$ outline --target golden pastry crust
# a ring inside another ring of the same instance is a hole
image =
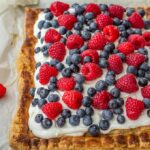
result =
[[[145,127],[141,127],[133,129],[123,130],[115,130],[106,135],[102,134],[98,137],[92,137],[87,135],[80,137],[64,137],[48,139],[42,139],[34,136],[29,129],[28,124],[28,111],[32,98],[29,94],[29,89],[34,86],[34,73],[35,69],[34,50],[35,45],[37,41],[33,34],[33,28],[34,24],[37,19],[39,13],[40,13],[41,9],[33,8],[26,8],[25,13],[25,36],[26,38],[22,47],[19,55],[17,61],[18,79],[19,81],[18,86],[19,94],[19,98],[17,110],[11,126],[10,131],[9,137],[10,145],[14,150],[114,150],[112,149],[119,150],[143,150],[150,149],[150,126]],[[147,17],[150,19],[150,8],[145,8]]]

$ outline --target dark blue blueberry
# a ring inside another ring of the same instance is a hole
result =
[[[86,97],[83,97],[82,101],[82,105],[86,107],[90,107],[92,103],[92,99],[88,96],[84,96]]]
[[[61,116],[65,118],[69,118],[71,115],[71,111],[68,109],[64,109],[61,114]]]
[[[120,37],[119,39],[119,43],[126,42],[128,40],[124,37]]]
[[[77,14],[82,14],[84,11],[84,7],[80,5],[76,6],[75,5],[75,10]]]
[[[66,33],[66,37],[70,36],[72,33],[72,31],[68,30]]]
[[[65,27],[61,26],[60,28],[59,26],[59,33],[63,35],[66,34],[67,30]]]
[[[47,20],[52,20],[53,18],[53,14],[51,12],[47,12],[49,13],[46,13],[45,18]]]
[[[32,97],[34,97],[36,88],[30,88],[30,91],[29,92]]]
[[[80,48],[80,52],[82,52],[86,50],[87,49],[87,45],[84,45]]]
[[[118,107],[118,103],[117,103],[116,99],[111,99],[108,104],[109,106],[109,108],[114,109],[116,109]]]
[[[108,110],[103,110],[102,115],[103,119],[108,120],[112,120],[113,116],[113,115],[112,111]]]
[[[57,20],[52,20],[51,23],[52,27],[57,28],[58,28],[59,25]]]
[[[78,126],[80,122],[80,117],[77,115],[72,115],[69,119],[69,123],[73,126]]]
[[[50,79],[50,83],[56,83],[57,82],[57,78],[54,76],[53,75]]]
[[[44,41],[44,38],[41,38],[40,41],[42,45]]]
[[[48,102],[44,99],[38,99],[38,107],[40,108],[45,104]]]
[[[42,29],[45,22],[46,21],[42,20],[38,23],[38,28],[41,29]]]
[[[36,75],[36,80],[39,80],[39,74]]]
[[[116,114],[122,114],[123,113],[123,109],[121,108],[117,108],[112,111]]]
[[[82,30],[83,26],[81,22],[76,22],[74,25],[74,29],[77,30]]]
[[[89,89],[88,87],[87,94],[92,97],[96,94],[96,89],[92,87],[90,87]]]
[[[41,50],[42,50],[42,52],[49,50],[47,49],[49,48],[45,45],[44,45]]]
[[[83,63],[86,64],[84,63],[92,62],[92,58],[90,56],[86,56],[83,58]]]
[[[64,69],[65,66],[63,65],[65,64],[59,63],[57,65],[56,63],[56,67],[60,72],[63,68]]]
[[[115,98],[118,98],[120,95],[120,90],[115,87],[110,90],[110,94]]]
[[[85,110],[82,109],[78,109],[76,113],[80,118],[82,118],[86,115]]]
[[[147,112],[148,117],[150,117],[150,108]]]
[[[77,18],[78,21],[83,24],[85,21],[85,17],[82,15],[78,15]]]
[[[118,98],[114,100],[117,102],[118,107],[122,107],[124,103],[124,99],[122,98]]]
[[[41,66],[41,62],[37,62],[36,65],[36,69]]]
[[[51,10],[49,8],[45,8],[44,11],[44,13],[47,13]]]
[[[139,68],[145,71],[148,71],[149,67],[147,63],[142,63],[144,64],[141,64]]]
[[[53,58],[50,62],[50,65],[55,67],[59,62],[58,60],[54,59]]]
[[[39,88],[37,92],[42,99],[46,98],[48,96],[49,92],[50,91],[42,87],[40,88]]]
[[[70,6],[74,8],[78,6],[80,5],[78,3],[74,3]]]
[[[137,11],[143,18],[145,14],[145,10],[142,8],[138,9],[137,10]]]
[[[92,32],[97,30],[97,24],[95,22],[91,22],[93,23],[90,23],[89,28],[91,32],[92,30]]]
[[[100,4],[100,10],[105,12],[106,11],[108,10],[108,6],[105,4]]]
[[[105,80],[108,85],[114,85],[116,81],[115,78],[115,76],[111,75],[107,75]]]
[[[48,101],[51,102],[55,102],[59,101],[60,98],[59,97],[57,94],[50,94],[48,97]]]
[[[43,119],[43,115],[41,114],[37,114],[35,117],[36,124],[37,123],[41,123]]]
[[[113,20],[113,24],[117,26],[118,26],[122,23],[121,22],[119,18],[114,18]]]
[[[57,126],[59,127],[63,127],[64,126],[66,122],[65,118],[61,117],[59,117],[56,121]]]
[[[90,20],[94,18],[94,14],[92,12],[88,12],[85,14],[85,18],[88,20]]]
[[[80,69],[78,65],[72,64],[70,66],[71,71],[75,73],[78,73]]]
[[[148,30],[149,28],[150,30],[150,20],[145,20],[144,23],[145,24],[144,28]]]
[[[100,58],[106,58],[106,60],[109,56],[109,55],[106,51],[102,51],[100,54]]]
[[[133,31],[130,27],[130,29],[128,29],[125,31],[129,34],[128,35],[134,34],[134,29]]]
[[[148,55],[148,50],[145,48],[139,48],[138,51],[138,53],[145,54],[143,55]]]
[[[86,30],[89,30],[88,26],[89,28],[89,25],[94,21],[92,20],[87,20],[86,23],[88,27],[87,26]]]
[[[118,27],[119,31],[125,31],[126,29],[124,25],[119,25]]]
[[[139,69],[137,75],[139,77],[144,77],[145,75],[145,71],[141,69]]]
[[[123,62],[125,60],[126,56],[122,53],[117,53],[117,54],[121,59]]]
[[[126,29],[130,28],[131,27],[131,23],[129,21],[125,20],[123,20],[122,25],[124,25]]]
[[[41,37],[41,32],[38,32],[37,37],[39,40]]]
[[[110,43],[106,45],[105,44],[104,50],[109,53],[114,52],[112,51],[116,48],[115,47],[114,43]]]
[[[99,64],[101,68],[107,68],[108,64],[107,60],[104,58],[100,58],[99,60]]]
[[[66,38],[62,37],[60,40],[60,42],[65,44],[66,42]]]
[[[80,74],[76,74],[75,76],[75,80],[76,82],[81,84],[85,82],[85,77],[84,76]]]
[[[38,48],[35,48],[35,53],[39,53],[41,51],[40,47],[36,47]]]
[[[81,31],[77,30],[75,30],[74,33],[75,34],[81,35]]]
[[[115,54],[119,53],[117,49],[114,49],[113,52],[113,54]]]
[[[69,51],[70,56],[71,55],[75,54],[79,54],[81,52],[77,49],[73,49]]]
[[[91,33],[87,31],[82,31],[81,34],[82,37],[85,41],[90,39],[91,37]]]
[[[72,64],[71,60],[71,56],[67,56],[66,60],[66,64],[70,66]]]
[[[106,90],[108,86],[108,85],[105,81],[101,80],[100,80],[97,82],[96,83],[95,87],[97,91],[99,91]]]
[[[100,120],[99,125],[100,129],[102,130],[106,130],[110,127],[110,123],[106,120]]]
[[[115,77],[115,72],[113,71],[108,71],[106,75],[107,76],[111,75]]]
[[[135,9],[133,8],[127,8],[126,13],[127,16],[131,16],[134,11],[135,13]]]
[[[55,91],[57,89],[56,84],[57,83],[51,83],[48,85],[48,89],[51,91]]]
[[[72,63],[77,65],[81,62],[81,58],[80,54],[75,54],[71,55],[71,61]]]
[[[38,100],[40,99],[36,98],[34,100],[33,98],[32,105],[34,107],[38,104]]]
[[[93,115],[94,113],[94,111],[92,107],[86,107],[85,110],[86,114],[89,115]]]
[[[90,118],[92,117],[87,115],[83,117],[83,124],[86,126],[88,126],[92,124],[93,122],[92,118]]]
[[[125,123],[125,117],[122,115],[118,115],[117,117],[117,121],[120,125],[121,124]]]
[[[148,80],[147,79],[142,77],[143,78],[139,78],[138,82],[139,86],[143,87],[147,85],[148,84]]]
[[[135,29],[134,32],[134,34],[138,34],[142,35],[142,30],[140,29]]]
[[[84,92],[82,91],[84,90],[83,85],[76,83],[78,84],[76,84],[74,89],[80,92]]]
[[[51,23],[49,22],[45,22],[43,26],[44,29],[50,28],[51,27]]]
[[[127,69],[127,73],[133,73],[131,74],[137,75],[137,68],[136,68],[133,66],[128,66]]]
[[[48,50],[47,50],[43,52],[43,56],[48,57],[49,55]]]
[[[64,77],[70,77],[72,73],[71,69],[69,68],[64,68],[61,72]]]
[[[146,71],[148,72],[145,72],[145,78],[149,80],[147,81],[150,81],[150,71]]]
[[[127,31],[122,31],[120,34],[120,36],[124,38],[128,38],[129,35],[128,35]]]
[[[47,118],[44,118],[41,123],[41,124],[44,129],[49,129],[52,125],[52,121]]]
[[[93,136],[99,136],[100,132],[98,125],[94,124],[92,125],[88,128],[88,130],[89,134]]]
[[[143,100],[145,108],[150,108],[150,99],[148,98],[144,98]]]

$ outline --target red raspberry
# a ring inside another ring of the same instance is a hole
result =
[[[112,25],[113,23],[113,21],[111,17],[107,15],[103,14],[99,14],[101,15],[98,15],[96,19],[96,23],[98,24],[98,28],[101,30],[103,30],[104,27],[108,25]]]
[[[117,74],[121,73],[123,69],[123,64],[121,59],[117,54],[114,54],[110,55],[110,56],[108,60],[108,66],[109,64],[108,69],[113,71]]]
[[[73,49],[77,48],[78,49],[84,44],[84,40],[77,34],[74,34],[70,35],[67,39],[66,45],[69,49]]]
[[[136,12],[132,13],[132,14],[128,19],[128,21],[132,24],[130,25],[134,28],[144,28],[144,22],[141,16],[142,15],[140,15]]]
[[[132,43],[134,45],[135,49],[143,48],[145,45],[145,39],[143,38],[144,37],[138,34],[132,34],[134,35],[131,35],[128,37],[128,41]]]
[[[124,18],[123,17],[124,11],[125,10],[122,6],[118,5],[110,5],[108,8],[108,10],[110,14],[111,17],[116,17],[120,19]]]
[[[78,109],[81,105],[83,97],[81,93],[79,91],[73,90],[71,91],[66,91],[63,96],[62,99],[67,106],[72,109]]]
[[[105,35],[100,34],[102,33],[97,32],[97,34],[96,32],[88,42],[88,47],[89,49],[93,49],[97,50],[100,49],[98,50],[103,50],[104,46],[105,46],[107,41],[106,40],[104,36]]]
[[[140,100],[131,98],[130,96],[126,101],[125,105],[127,117],[132,120],[134,120],[138,119],[144,109],[144,103]]]
[[[141,89],[142,96],[145,98],[150,98],[150,85],[148,85],[144,87]]]
[[[59,90],[66,91],[73,90],[76,83],[73,77],[69,78],[61,77],[63,78],[60,78],[57,82],[57,86]]]
[[[83,51],[81,55],[82,59],[84,59],[84,57],[88,56],[92,58],[92,62],[94,63],[98,63],[99,57],[98,52],[94,50],[90,49]]]
[[[44,64],[40,67],[39,74],[39,82],[43,85],[47,84],[52,76],[57,76],[58,72],[58,70],[57,69],[53,67],[48,65],[49,64]]]
[[[0,98],[2,98],[6,93],[6,89],[3,84],[0,84]]]
[[[61,38],[61,36],[59,32],[54,29],[49,29],[46,33],[44,39],[46,43],[51,43],[58,42]]]
[[[74,25],[74,24],[77,20],[75,16],[70,14],[64,14],[58,17],[58,22],[60,26],[64,26],[69,30],[71,30]]]
[[[119,36],[119,31],[116,27],[112,25],[109,25],[105,27],[104,26],[103,33],[105,37],[109,42],[113,42],[116,41]]]
[[[100,66],[94,63],[87,63],[81,67],[81,72],[83,75],[84,77],[85,75],[86,80],[95,80],[96,79],[102,75],[102,69],[99,67]]]
[[[87,12],[92,12],[93,13],[95,17],[101,13],[100,7],[96,4],[94,3],[90,3],[86,5],[85,10]]]
[[[123,92],[129,93],[136,92],[138,89],[138,87],[136,79],[134,75],[129,73],[125,75],[118,79],[116,83],[116,87]]]
[[[96,94],[93,98],[93,104],[92,104],[94,108],[99,109],[107,109],[108,107],[108,103],[111,99],[111,97],[110,93],[109,93],[106,91],[102,91],[97,93]]]
[[[59,15],[63,14],[64,11],[68,10],[69,6],[68,4],[58,1],[54,2],[50,5],[50,10],[55,16],[59,16]]]
[[[52,57],[54,59],[56,59],[60,61],[62,61],[64,58],[66,54],[66,52],[65,45],[63,43],[57,42],[55,43],[50,47],[48,52],[51,58]]]
[[[123,42],[119,44],[118,47],[119,52],[120,52],[126,55],[134,52],[135,49],[134,48],[133,44],[130,42]]]
[[[46,103],[46,104],[41,107],[43,108],[41,108],[43,112],[50,120],[54,120],[62,111],[62,107],[61,103],[57,102],[49,102],[51,103]]]
[[[143,33],[143,38],[144,36],[146,46],[150,46],[150,32],[147,31]]]
[[[130,53],[132,54],[128,54],[126,57],[126,63],[129,65],[133,66],[137,68],[145,61],[145,56],[143,54],[137,53]]]

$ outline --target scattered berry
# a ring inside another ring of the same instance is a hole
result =
[[[77,115],[72,115],[69,119],[69,123],[73,126],[75,126],[79,125],[80,121],[80,117]]]
[[[93,136],[98,136],[100,134],[100,130],[98,126],[99,125],[94,124],[92,125],[88,128],[88,130],[89,134]]]
[[[150,98],[150,85],[148,85],[144,87],[141,89],[142,96],[145,98]]]
[[[41,124],[44,129],[49,129],[52,125],[52,121],[47,118],[44,118],[41,123]]]
[[[143,38],[144,36],[146,46],[150,46],[150,32],[146,31],[148,32],[144,32],[143,34]]]
[[[4,96],[6,93],[6,86],[5,88],[3,84],[0,84],[0,98]]]
[[[110,123],[106,120],[100,120],[99,125],[100,129],[102,130],[106,130],[110,127]]]

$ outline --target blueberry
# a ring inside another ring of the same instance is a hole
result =
[[[146,111],[148,112],[147,113],[148,117],[150,117],[150,109]]]
[[[107,120],[100,120],[99,125],[100,129],[103,130],[107,130],[109,128],[110,124]]]
[[[146,20],[144,21],[145,27],[144,28],[148,30],[149,28],[150,30],[150,20]]]
[[[78,3],[74,3],[70,6],[74,8],[78,6],[80,5]]]
[[[80,48],[80,52],[82,52],[86,50],[87,49],[87,45],[84,45]]]
[[[50,94],[48,97],[48,101],[51,102],[55,102],[59,101],[60,98],[59,97],[57,94]]]
[[[41,123],[41,124],[44,129],[49,129],[52,125],[52,121],[47,118],[44,118]]]
[[[46,98],[48,96],[49,92],[49,90],[45,89],[42,87],[40,88],[39,88],[37,92],[42,99]]]
[[[88,20],[90,20],[94,18],[94,14],[92,12],[88,12],[85,14],[85,18]]]
[[[74,33],[75,34],[81,35],[81,31],[77,30],[75,30]]]
[[[117,108],[112,111],[116,114],[122,114],[123,113],[123,109],[121,108]]]
[[[51,23],[49,22],[45,22],[43,26],[44,29],[50,28],[51,27]]]
[[[80,74],[76,74],[75,76],[75,80],[76,82],[82,84],[80,83],[84,83],[85,79],[85,77]]]
[[[143,55],[148,55],[148,50],[145,48],[139,48],[138,51],[138,53],[145,54]]]
[[[82,37],[85,41],[90,39],[91,37],[91,33],[87,31],[82,31],[81,34]]]
[[[71,56],[67,56],[66,60],[66,64],[70,66],[72,64],[71,60]]]
[[[105,80],[108,85],[114,85],[116,81],[114,76],[112,75],[107,75]]]
[[[85,110],[81,109],[78,109],[76,113],[80,118],[84,117],[86,115]]]
[[[114,109],[116,109],[118,106],[116,99],[111,99],[108,104],[109,106],[109,108]]]
[[[64,70],[64,64],[60,63],[59,62],[56,66],[56,67],[60,72],[63,68]]]
[[[78,73],[80,69],[78,65],[73,64],[69,66],[71,67],[70,68],[72,72],[77,73]]]
[[[81,22],[76,22],[74,25],[74,29],[77,30],[82,30],[83,26]]]
[[[95,22],[91,22],[93,23],[90,23],[89,27],[90,31],[94,31],[97,30],[97,24]]]
[[[68,30],[66,33],[66,37],[70,36],[72,33],[72,31]]]
[[[38,28],[41,29],[42,29],[45,22],[46,21],[42,20],[38,23]]]
[[[100,58],[99,60],[99,64],[101,68],[107,68],[108,64],[107,60],[105,59],[107,58]]]
[[[91,117],[92,116],[90,116],[87,115],[83,117],[83,123],[86,127],[87,126],[91,125],[93,121]]]
[[[73,49],[69,51],[69,55],[78,54],[81,52],[77,49]]]
[[[101,133],[100,132],[98,125],[94,124],[92,125],[88,128],[88,130],[89,134],[93,136],[97,136]]]
[[[66,34],[67,30],[65,27],[61,26],[60,28],[59,26],[59,33],[62,35]]]
[[[42,45],[44,41],[44,38],[41,38],[40,41]]]
[[[33,98],[32,105],[34,107],[38,104],[38,100],[40,99],[36,98],[34,100]]]
[[[119,39],[119,43],[126,42],[128,40],[124,37],[120,37]]]
[[[84,7],[80,6],[82,5],[77,5],[76,7],[75,5],[75,10],[77,14],[82,14],[84,11]]]
[[[96,94],[96,89],[92,87],[90,87],[89,89],[88,87],[87,94],[92,97]]]
[[[46,45],[44,45],[41,50],[43,51],[41,52],[47,51],[48,50],[48,46]]]
[[[148,98],[144,98],[143,100],[145,108],[150,108],[150,99]]]
[[[57,82],[57,78],[54,76],[53,75],[50,79],[50,83],[56,83]]]
[[[134,32],[134,34],[138,34],[142,35],[142,30],[140,29],[135,29]]]
[[[45,104],[48,102],[44,99],[38,99],[38,107],[40,108]]]
[[[86,56],[83,58],[83,63],[86,64],[84,63],[92,62],[92,58],[90,56]]]
[[[134,29],[133,31],[130,27],[130,29],[128,29],[125,31],[129,34],[128,35],[134,34]]]
[[[106,75],[107,76],[109,76],[110,75],[115,77],[115,72],[113,71],[108,71]]]
[[[117,117],[117,121],[120,125],[121,124],[125,123],[125,117],[122,115],[118,115]]]
[[[106,60],[109,56],[109,55],[106,51],[102,51],[100,54],[100,58],[106,58]]]
[[[48,57],[49,55],[48,50],[47,50],[43,52],[43,56]]]
[[[51,23],[52,27],[57,28],[58,28],[59,25],[57,19],[56,21],[55,19],[51,21]]]
[[[57,126],[61,128],[62,127],[65,125],[66,121],[64,117],[59,117],[56,121]]]
[[[119,53],[117,49],[114,49],[113,52],[113,54],[115,54]]]
[[[37,123],[41,123],[43,119],[43,115],[41,114],[37,114],[35,117],[36,124]]]
[[[97,91],[99,91],[106,90],[108,86],[108,85],[105,81],[101,80],[100,80],[97,82],[96,83],[95,87]]]
[[[65,118],[69,118],[71,115],[71,111],[68,109],[64,109],[61,114],[61,116]]]
[[[77,115],[72,115],[69,119],[69,123],[73,126],[75,126],[79,125],[80,121],[80,117]]]
[[[50,65],[55,67],[59,62],[58,60],[54,59],[53,58],[50,62]]]
[[[135,75],[137,75],[138,70],[137,72],[137,70],[138,69],[133,66],[128,66],[127,69],[127,73],[131,73]]]
[[[86,114],[89,115],[93,115],[94,113],[94,111],[92,107],[86,107],[85,110]]]
[[[145,75],[145,71],[141,69],[139,69],[137,75],[139,77],[144,77]]]
[[[149,82],[150,80],[150,71],[146,71],[148,72],[145,72],[145,77]]]
[[[103,110],[102,115],[103,119],[108,120],[112,120],[113,116],[113,115],[112,111],[108,110]]]
[[[109,53],[111,53],[115,48],[115,47],[114,43],[110,43],[106,45],[105,44],[104,50]]]
[[[113,20],[113,24],[117,26],[118,26],[122,23],[121,22],[119,18],[114,18]]]
[[[145,14],[145,10],[141,8],[136,11],[139,13],[143,18]]]
[[[80,54],[75,54],[71,55],[71,61],[72,63],[77,65],[81,62],[81,58]]]
[[[86,97],[83,97],[82,101],[82,105],[86,107],[87,107],[91,106],[92,102],[92,99],[88,96],[84,96]]]
[[[131,27],[131,23],[129,21],[125,20],[123,20],[122,25],[124,25],[126,29],[130,28]]]
[[[74,89],[80,92],[83,92],[84,89],[82,85],[77,83],[78,84],[76,84]]]
[[[41,37],[41,32],[38,32],[37,37],[39,40]]]
[[[149,67],[147,63],[142,63],[144,64],[141,64],[139,68],[145,71],[148,71]]]
[[[108,6],[105,4],[100,4],[100,10],[105,12],[106,11],[108,10]]]
[[[118,98],[114,100],[117,102],[118,107],[124,106],[123,105],[124,103],[124,99],[122,98]]]
[[[72,73],[71,69],[69,68],[64,68],[61,72],[64,77],[70,77]]]
[[[30,91],[29,92],[32,97],[34,97],[36,88],[30,88]]]
[[[124,25],[119,25],[118,27],[119,31],[125,31],[126,29]]]
[[[38,48],[35,48],[34,52],[37,53],[39,53],[41,51],[40,47],[36,47]]]
[[[41,66],[41,62],[37,62],[36,65],[36,69]]]
[[[45,18],[47,20],[52,20],[53,18],[53,14],[51,12],[47,12],[49,13],[46,13]]]
[[[135,9],[133,8],[127,8],[126,14],[127,16],[131,16],[134,11],[135,13]]]
[[[115,87],[110,90],[110,94],[115,98],[118,98],[120,95],[120,90]]]
[[[129,35],[128,35],[127,31],[122,31],[120,34],[120,36],[124,38],[128,38]]]
[[[51,91],[55,91],[56,89],[56,83],[51,83],[48,85],[48,89]]]
[[[142,77],[142,79],[141,77],[138,81],[138,84],[143,87],[147,85],[148,84],[148,80],[147,79]]]
[[[85,17],[82,15],[78,15],[77,18],[78,21],[83,24],[85,21]]]
[[[126,56],[122,53],[117,53],[117,54],[121,59],[123,62],[125,60]]]
[[[36,75],[36,80],[39,80],[39,74]]]

